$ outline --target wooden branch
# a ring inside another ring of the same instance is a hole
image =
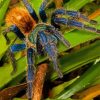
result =
[[[45,78],[46,73],[48,68],[47,64],[42,64],[39,66],[38,67],[35,77],[33,84],[33,95],[32,100],[41,100],[42,92],[42,90]]]

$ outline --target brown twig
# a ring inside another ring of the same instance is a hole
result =
[[[100,16],[100,8],[98,9],[90,15],[89,14],[89,19],[93,19],[97,17],[98,16]]]
[[[25,82],[24,84],[22,84],[10,87],[5,89],[1,91],[0,92],[0,100],[10,100],[17,94],[21,91],[25,89],[26,89],[27,85]]]
[[[45,78],[46,73],[48,68],[47,64],[42,64],[39,66],[38,67],[35,77],[33,84],[33,95],[32,100],[41,100],[42,90]]]

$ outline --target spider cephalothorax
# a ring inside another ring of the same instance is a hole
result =
[[[7,24],[12,25],[7,29],[4,31],[7,32],[12,31],[25,43],[21,44],[15,44],[11,46],[11,52],[16,52],[24,49],[27,48],[27,59],[28,71],[27,78],[28,90],[27,88],[28,96],[29,100],[31,100],[32,96],[32,87],[34,76],[34,69],[33,71],[34,64],[34,60],[35,54],[37,54],[41,53],[42,50],[46,53],[51,60],[54,66],[54,68],[58,73],[59,77],[62,78],[63,76],[63,75],[58,67],[57,58],[57,45],[58,39],[66,46],[69,48],[70,47],[70,43],[64,38],[60,31],[57,30],[57,27],[61,27],[59,26],[62,24],[66,26],[69,26],[81,29],[86,29],[86,30],[98,33],[100,33],[100,30],[98,30],[92,27],[88,26],[83,23],[73,19],[74,18],[80,18],[90,23],[91,24],[96,24],[96,22],[92,20],[90,20],[85,16],[76,11],[68,11],[61,8],[62,9],[56,9],[51,15],[51,23],[47,24],[47,16],[45,12],[46,5],[48,4],[48,0],[44,0],[40,7],[39,12],[40,17],[42,21],[43,22],[39,23],[39,19],[35,11],[28,2],[27,0],[22,0],[23,2],[23,3],[27,9],[27,10],[23,8],[14,8],[8,12],[6,19]],[[68,18],[62,16],[63,15],[73,17],[73,18],[66,19]],[[27,11],[28,9],[28,13]],[[39,48],[40,47],[42,48]]]

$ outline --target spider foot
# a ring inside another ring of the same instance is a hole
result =
[[[57,63],[57,59],[52,58],[52,60],[54,67],[55,70],[58,74],[59,78],[63,78],[63,74],[59,68]]]
[[[85,25],[84,24],[84,29],[85,29],[92,32],[100,33],[100,30],[96,29],[96,28]]]
[[[27,83],[27,92],[28,100],[31,100],[32,98],[32,96],[33,92],[32,94],[33,89],[32,91],[33,85],[33,81],[31,82],[32,81],[28,82]]]

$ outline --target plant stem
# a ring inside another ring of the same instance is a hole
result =
[[[46,73],[48,68],[47,64],[41,64],[38,68],[36,74],[35,73],[35,78],[33,84],[33,95],[32,100],[41,100],[42,90],[45,78]]]

